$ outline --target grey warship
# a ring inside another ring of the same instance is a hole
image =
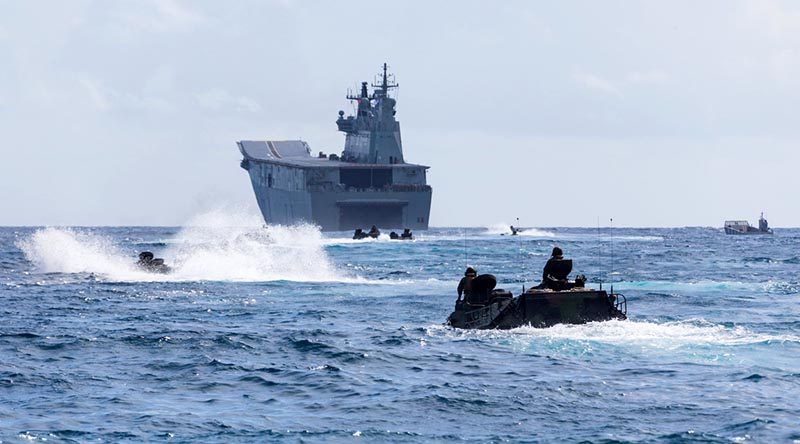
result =
[[[288,225],[305,222],[317,225],[324,231],[351,230],[374,225],[383,228],[405,228],[423,230],[428,228],[432,189],[425,180],[428,166],[404,162],[399,122],[395,118],[396,100],[388,93],[399,86],[388,72],[385,62],[379,81],[372,84],[372,93],[368,89],[368,82],[362,82],[359,94],[347,94],[346,98],[356,104],[356,115],[345,116],[344,111],[338,111],[337,128],[346,135],[344,149],[341,155],[320,153],[314,157],[308,143],[302,140],[266,141],[243,140],[236,143],[242,155],[241,167],[248,171],[259,207],[266,223]]]

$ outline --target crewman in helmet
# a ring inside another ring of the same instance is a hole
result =
[[[564,289],[563,288],[567,282],[567,276],[572,268],[571,261],[565,261],[562,249],[558,247],[554,247],[551,254],[551,258],[547,261],[542,274],[542,282],[539,286],[539,288],[548,288],[556,290]]]
[[[154,254],[148,251],[144,251],[139,254],[139,259],[137,263],[138,266],[145,268],[150,267],[154,258]]]
[[[471,292],[471,282],[477,275],[477,271],[471,266],[466,269],[464,276],[459,283],[457,289],[458,297],[457,301],[461,301],[462,294],[464,294],[464,298],[467,299]]]
[[[368,236],[374,238],[378,238],[380,234],[380,232],[377,227],[378,226],[373,225],[368,233]]]

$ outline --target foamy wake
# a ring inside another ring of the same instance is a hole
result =
[[[355,244],[359,244],[381,242],[390,242],[394,244],[398,243],[399,241],[391,239],[389,233],[382,232],[377,238],[368,237],[363,239],[353,239],[349,237],[341,238],[331,237],[323,238],[323,243],[326,245],[336,245]],[[414,242],[421,239],[420,235],[414,234],[415,238],[409,241],[402,241],[405,242]]]
[[[109,238],[100,235],[69,228],[47,228],[39,230],[18,245],[27,257],[41,272],[70,273],[93,273],[103,278],[115,281],[184,281],[201,280],[268,281],[283,280],[307,282],[367,282],[360,278],[348,275],[334,266],[324,250],[324,241],[318,228],[311,226],[264,226],[259,216],[230,214],[220,211],[196,217],[171,240],[165,250],[155,252],[174,270],[166,275],[148,273],[137,268],[134,264],[138,251],[124,251]]]
[[[747,345],[772,341],[788,341],[797,342],[800,338],[792,335],[783,335],[777,336],[753,332],[743,327],[728,327],[697,319],[663,323],[632,321],[617,321],[597,322],[584,325],[558,325],[545,329],[526,327],[513,330],[514,334],[539,337],[549,340],[563,340],[590,341],[613,344],[636,345],[648,346],[664,349],[678,348],[690,345],[717,345],[730,346]]]
[[[535,228],[525,228],[517,235],[523,236],[534,237],[553,238],[556,236],[555,233],[544,230],[540,230]]]
[[[694,319],[684,321],[660,323],[640,321],[611,321],[574,325],[561,324],[548,328],[523,327],[506,331],[476,331],[450,330],[440,326],[430,327],[429,334],[436,335],[438,330],[446,330],[450,334],[458,336],[470,335],[484,337],[488,339],[509,339],[513,341],[529,341],[558,342],[565,341],[602,343],[652,349],[670,350],[694,346],[739,346],[770,342],[800,342],[800,337],[793,335],[772,335],[753,332],[743,327],[728,327],[701,320]]]
[[[486,227],[487,234],[494,235],[498,235],[502,234],[509,235],[511,234],[510,226],[513,224],[502,223],[498,223]],[[523,231],[519,232],[519,236],[540,237],[550,238],[555,237],[555,233],[534,228],[523,228]]]

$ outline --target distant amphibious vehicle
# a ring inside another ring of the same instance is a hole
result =
[[[769,228],[767,220],[763,216],[762,212],[759,220],[758,227],[750,226],[748,222],[744,220],[733,220],[725,221],[724,228],[725,233],[731,235],[736,235],[773,234],[773,230]]]
[[[153,253],[148,251],[144,251],[139,254],[139,259],[136,264],[141,270],[153,273],[167,274],[172,271],[171,267],[167,266],[162,258],[155,258]]]
[[[373,91],[369,93],[367,82],[362,82],[359,95],[349,94],[345,97],[356,104],[356,116],[346,116],[341,110],[337,122],[338,130],[346,134],[344,149],[340,156],[335,154],[312,156],[310,146],[302,140],[272,141],[241,140],[237,143],[243,158],[241,165],[249,174],[259,207],[266,222],[277,224],[313,223],[328,231],[340,231],[375,225],[384,228],[428,229],[432,190],[425,179],[428,166],[406,163],[403,154],[399,123],[395,118],[396,100],[389,95],[390,90],[397,87],[384,64],[380,82],[372,84]]]

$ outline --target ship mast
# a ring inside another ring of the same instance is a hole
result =
[[[372,83],[374,84],[370,85],[374,88],[379,88],[379,90],[376,90],[377,95],[383,97],[387,97],[389,89],[400,87],[394,80],[393,75],[392,74],[391,84],[389,78],[390,76],[387,71],[388,67],[387,63],[384,63],[382,69],[383,67],[382,78],[382,82],[379,84]]]

